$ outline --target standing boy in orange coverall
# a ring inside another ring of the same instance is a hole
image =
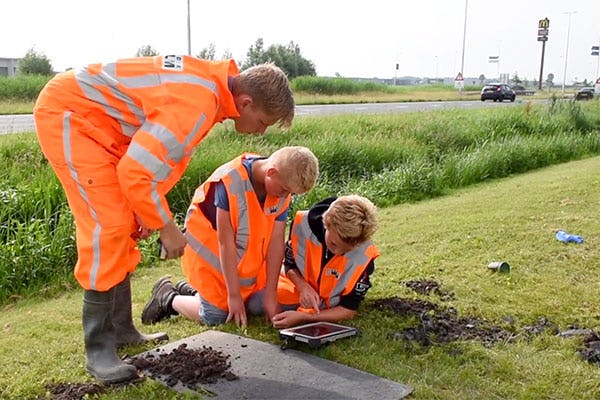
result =
[[[82,320],[88,372],[102,382],[111,383],[137,378],[136,368],[121,361],[115,350],[123,345],[167,338],[166,334],[143,335],[134,327],[131,316],[131,291],[129,277],[142,257],[136,243],[157,229],[168,258],[179,258],[183,253],[187,241],[175,223],[165,196],[183,174],[195,149],[214,125],[232,118],[239,133],[264,133],[267,127],[276,124],[286,127],[291,124],[294,114],[294,102],[288,79],[282,71],[271,63],[255,66],[240,73],[233,60],[213,62],[186,56],[157,56],[121,60],[107,64],[93,64],[79,71],[68,71],[53,78],[41,92],[34,109],[37,133],[42,150],[62,184],[75,219],[78,260],[73,273],[84,291]]]

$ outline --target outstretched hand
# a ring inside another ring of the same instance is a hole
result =
[[[305,321],[306,314],[295,310],[285,311],[275,315],[272,319],[272,323],[274,328],[278,329],[282,329],[292,327],[300,324]]]
[[[184,251],[187,241],[185,237],[177,225],[172,221],[172,220],[159,230],[160,240],[166,252],[166,259],[173,259],[181,257],[183,255]]]

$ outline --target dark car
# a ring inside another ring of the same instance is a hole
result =
[[[584,87],[579,89],[575,96],[576,99],[579,100],[589,99],[593,99],[595,94],[595,90],[594,87]]]
[[[515,91],[505,84],[498,83],[496,84],[488,84],[483,87],[481,93],[481,101],[489,100],[498,101],[510,100],[511,102],[515,102],[516,95]]]

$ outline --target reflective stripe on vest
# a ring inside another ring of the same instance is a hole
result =
[[[316,246],[321,247],[321,244],[318,239],[313,233],[308,223],[308,211],[298,211],[295,217],[292,232],[292,243],[295,237],[297,239],[295,242],[297,249],[294,253],[295,262],[298,269],[303,276],[306,276],[306,268],[307,240]],[[302,238],[303,240],[297,240]]]
[[[100,266],[101,253],[100,240],[100,235],[102,227],[96,211],[90,201],[85,188],[81,183],[77,172],[73,164],[72,158],[73,150],[71,144],[71,112],[68,111],[63,114],[63,142],[65,158],[68,167],[72,178],[75,183],[82,198],[88,206],[91,217],[95,224],[93,231],[91,246],[93,250],[93,261],[90,270],[90,278],[91,290],[96,290],[97,278],[98,270]]]
[[[329,300],[325,300],[329,305],[331,307],[338,305],[341,297],[347,289],[353,288],[356,281],[356,279],[351,279],[359,269],[361,274],[366,268],[371,257],[366,254],[367,248],[373,244],[370,242],[365,242],[360,245],[351,251],[342,256],[336,255],[329,261],[325,267],[325,274],[332,265],[340,261],[343,262],[342,270],[343,272],[337,280],[337,283],[329,295]],[[345,263],[341,260],[345,258]]]

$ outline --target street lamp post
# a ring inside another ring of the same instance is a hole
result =
[[[463,34],[462,52],[461,63],[461,67],[460,72],[463,77],[464,77],[464,64],[465,52],[466,34],[467,22],[467,18],[468,0],[465,0],[465,6]]]
[[[562,94],[564,97],[565,91],[565,84],[566,80],[567,64],[568,55],[569,43],[570,36],[571,22],[571,15],[575,13],[577,13],[577,11],[568,11],[570,12],[566,12],[563,14],[568,14],[568,24],[567,37],[565,53],[564,68],[563,75],[562,90]]]
[[[187,0],[187,47],[188,55],[192,56],[191,55],[191,30],[190,11],[190,0]]]

